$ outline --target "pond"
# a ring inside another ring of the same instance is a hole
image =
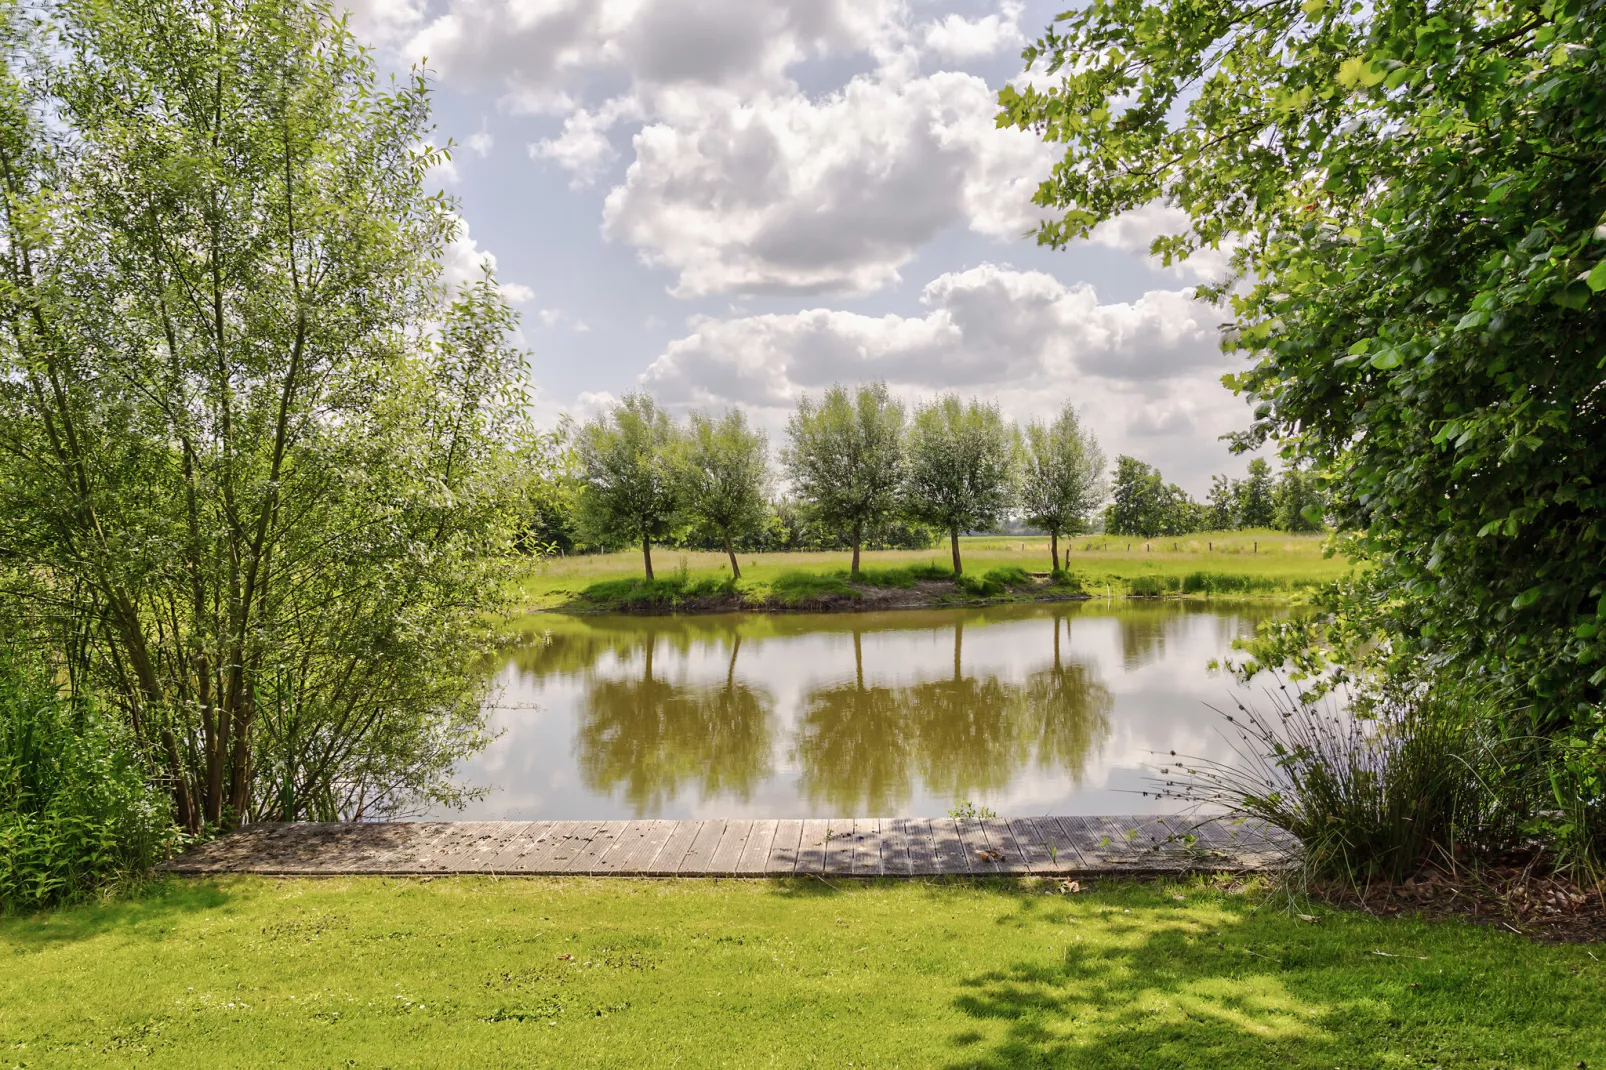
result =
[[[1158,753],[1227,756],[1218,708],[1228,708],[1242,689],[1207,665],[1266,617],[1288,611],[1275,603],[1094,601],[862,613],[657,617],[536,615],[524,621],[525,639],[508,652],[488,704],[496,741],[458,771],[463,782],[491,789],[484,798],[446,816],[477,820],[735,817],[940,816],[962,798],[1006,815],[1165,812],[1180,806],[1145,794]]]

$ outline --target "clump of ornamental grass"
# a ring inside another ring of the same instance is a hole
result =
[[[1267,692],[1268,709],[1244,703],[1222,713],[1234,757],[1220,761],[1181,757],[1162,769],[1162,795],[1261,819],[1296,835],[1303,845],[1298,868],[1311,877],[1364,881],[1405,879],[1431,863],[1450,868],[1508,846],[1518,838],[1519,812],[1503,790],[1508,781],[1497,751],[1486,735],[1475,697],[1449,696],[1426,686],[1387,686],[1353,696],[1347,708],[1330,698],[1311,702],[1285,686]]]

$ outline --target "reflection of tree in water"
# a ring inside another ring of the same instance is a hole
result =
[[[808,696],[794,743],[794,758],[802,765],[802,781],[812,803],[828,803],[844,816],[856,813],[886,813],[891,804],[910,797],[909,780],[916,734],[910,722],[914,710],[900,689],[876,686],[865,687],[861,631],[853,633],[856,675],[853,683],[817,689]]]
[[[1077,779],[1091,750],[1107,735],[1110,696],[1085,665],[1060,662],[1057,616],[1053,667],[1031,675],[1023,685],[1004,681],[995,676],[967,677],[963,670],[963,624],[954,625],[954,666],[949,679],[896,688],[865,686],[860,635],[854,634],[856,681],[812,692],[800,722],[794,751],[810,801],[828,803],[840,813],[882,814],[909,799],[916,770],[929,793],[949,798],[1003,789],[1034,755],[1040,768],[1061,768]]]
[[[652,673],[656,636],[648,635],[641,680],[593,680],[587,692],[575,746],[582,776],[589,789],[610,792],[620,788],[639,816],[658,812],[688,784],[697,783],[705,797],[728,792],[745,801],[771,770],[771,701],[768,695],[734,679],[741,638],[733,636],[727,676],[722,685],[678,685],[657,680]]]
[[[1051,668],[1029,675],[1023,687],[1025,708],[1036,718],[1036,755],[1039,768],[1064,770],[1079,785],[1088,760],[1109,735],[1109,714],[1114,703],[1110,692],[1096,677],[1091,666],[1082,662],[1062,663],[1060,644],[1060,617],[1054,616],[1054,659]],[[1070,622],[1066,620],[1067,638]]]

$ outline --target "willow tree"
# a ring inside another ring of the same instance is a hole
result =
[[[603,545],[616,540],[640,541],[646,580],[654,579],[651,552],[652,541],[667,536],[681,512],[680,431],[649,395],[636,392],[581,427],[576,445],[581,484],[579,502],[580,524],[593,541]]]
[[[734,540],[760,529],[769,515],[766,494],[770,483],[767,440],[762,431],[749,427],[741,410],[733,408],[717,420],[699,413],[692,416],[684,440],[680,466],[684,507],[689,517],[719,539],[729,558],[733,579],[741,576]]]
[[[1026,521],[1050,533],[1053,567],[1059,569],[1058,537],[1061,532],[1074,535],[1086,530],[1106,494],[1104,481],[1105,457],[1092,433],[1082,427],[1075,409],[1068,403],[1050,425],[1035,420],[1024,427],[1019,506]]]
[[[998,406],[973,400],[966,404],[950,393],[916,409],[907,440],[907,459],[903,492],[906,510],[915,518],[949,533],[954,575],[963,573],[958,537],[962,532],[997,525],[1014,501],[1016,451],[1013,430],[1002,417]]]
[[[859,575],[861,548],[865,533],[886,520],[896,508],[902,461],[903,405],[891,397],[884,383],[862,385],[851,395],[842,385],[833,385],[817,403],[805,394],[788,423],[789,446],[783,451],[783,463],[796,490],[822,522],[846,535],[852,546],[851,575]]]
[[[430,103],[422,74],[380,87],[366,55],[325,7],[258,0],[108,2],[46,4],[9,28],[0,103],[0,539],[10,622],[55,654],[73,689],[112,700],[172,789],[179,818],[191,828],[268,817],[362,817],[455,797],[450,770],[482,737],[474,654],[500,587],[493,564],[508,548],[509,446],[521,433],[523,355],[507,344],[512,317],[489,276],[450,296],[438,266],[457,225],[449,203],[425,192]]]

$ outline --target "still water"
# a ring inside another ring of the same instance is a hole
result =
[[[853,614],[658,617],[538,615],[526,621],[527,639],[508,653],[488,702],[498,739],[458,771],[462,781],[491,790],[457,817],[471,820],[942,815],[961,798],[1006,814],[1155,812],[1177,804],[1141,795],[1159,752],[1225,757],[1218,713],[1240,691],[1230,678],[1207,667],[1261,619],[1287,610],[1263,603],[1092,602]]]

